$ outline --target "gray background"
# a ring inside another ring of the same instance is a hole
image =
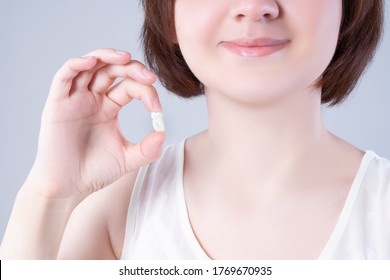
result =
[[[79,56],[102,47],[110,47],[130,51],[135,59],[142,60],[138,39],[142,18],[142,13],[137,0],[113,0],[109,1],[89,0],[77,1],[29,0],[10,1],[0,0],[0,134],[0,240],[2,239],[16,193],[26,177],[35,157],[41,114],[52,78],[57,69],[70,57]],[[324,110],[324,117],[328,128],[336,134],[364,150],[370,149],[385,157],[390,159],[390,109],[390,95],[385,83],[389,81],[390,44],[389,1],[386,0],[386,23],[384,39],[373,63],[348,101],[338,107]],[[204,99],[200,98],[189,101],[180,99],[166,92],[161,86],[157,85],[164,109],[167,132],[167,144],[176,142],[206,128],[207,120]],[[139,102],[135,102],[123,109],[120,115],[121,126],[127,138],[136,141],[141,139],[151,128],[150,116]]]

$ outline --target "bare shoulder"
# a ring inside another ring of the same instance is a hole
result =
[[[356,172],[353,172],[359,167],[364,156],[365,152],[359,149],[351,144],[340,138],[332,134],[333,139],[332,152],[326,151],[331,157],[337,161],[340,165],[345,166],[353,170],[352,174],[355,175]]]
[[[63,237],[58,256],[59,259],[120,259],[124,239],[127,214],[129,202],[138,171],[126,175],[116,182],[100,191],[91,195],[74,210],[68,223]]]

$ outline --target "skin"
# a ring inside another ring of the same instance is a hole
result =
[[[186,144],[184,183],[188,213],[194,232],[201,246],[212,259],[315,259],[319,257],[334,228],[363,155],[362,152],[328,132],[322,122],[320,100],[321,89],[312,87],[330,61],[336,45],[341,15],[341,0],[258,1],[201,1],[176,0],[176,21],[177,40],[191,69],[204,84],[208,111],[208,130],[188,140]],[[281,50],[266,56],[248,58],[234,54],[221,47],[221,42],[243,38],[267,37],[289,40],[289,44]],[[196,18],[196,22],[187,19]]]
[[[341,14],[341,0],[279,0],[206,1],[176,0],[175,16],[177,40],[191,69],[204,84],[208,109],[209,129],[187,140],[185,147],[184,186],[188,213],[194,233],[203,249],[213,259],[317,259],[334,229],[364,152],[362,152],[328,132],[322,123],[320,103],[321,89],[312,87],[330,61],[336,45]],[[0,251],[0,258],[54,259],[117,259],[121,256],[128,205],[132,189],[139,167],[159,158],[165,134],[153,132],[138,144],[128,143],[121,135],[117,120],[119,110],[134,98],[141,99],[148,111],[161,111],[157,94],[152,85],[156,76],[144,71],[146,66],[132,60],[128,53],[117,53],[113,50],[105,49],[93,52],[82,58],[71,59],[56,73],[43,115],[37,158],[29,176],[19,192]],[[288,40],[288,44],[280,50],[264,56],[251,58],[235,55],[219,43],[231,40],[257,37],[274,37]],[[119,86],[112,87],[115,77],[126,78]]]
[[[37,156],[29,176],[19,192],[15,204],[2,244],[0,254],[2,258],[13,259],[54,259],[68,256],[74,258],[115,258],[109,236],[103,234],[108,232],[106,216],[100,215],[98,201],[91,195],[112,184],[113,194],[106,195],[106,199],[115,198],[115,186],[121,185],[121,178],[129,178],[129,184],[137,173],[138,168],[159,158],[165,136],[164,132],[153,132],[138,144],[128,142],[122,135],[118,123],[118,114],[121,109],[135,98],[141,100],[149,112],[162,111],[157,93],[152,85],[156,77],[139,62],[132,60],[129,53],[108,49],[100,49],[85,56],[68,60],[55,74],[43,114]],[[84,216],[90,223],[86,232],[82,231],[79,239],[75,238],[85,221],[75,222]],[[67,244],[73,237],[77,242],[60,250],[60,243]],[[112,86],[117,77],[125,78],[118,85]],[[131,186],[125,190],[128,198],[131,191]],[[87,248],[92,243],[99,249]],[[71,233],[64,233],[66,225]],[[105,205],[111,205],[105,200]]]

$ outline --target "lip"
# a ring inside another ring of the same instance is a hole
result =
[[[264,57],[272,54],[286,47],[290,42],[289,40],[285,39],[260,38],[254,39],[247,39],[240,39],[229,41],[223,41],[219,44],[234,54],[244,57],[251,58],[255,58]]]

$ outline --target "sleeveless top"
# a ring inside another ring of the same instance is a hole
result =
[[[158,260],[206,260],[210,259],[197,240],[193,231],[188,217],[183,187],[184,140],[180,143],[165,148],[162,156],[159,160],[141,168],[135,183],[129,206],[124,244],[121,259],[145,260],[149,259]],[[319,258],[324,259],[390,259],[390,162],[386,159],[379,157],[372,151],[366,151],[335,227],[328,241]]]

